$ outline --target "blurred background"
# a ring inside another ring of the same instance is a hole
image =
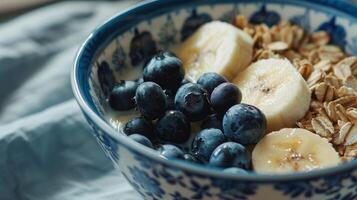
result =
[[[47,4],[56,1],[54,0],[0,0],[0,17],[3,19],[19,14],[35,7]]]
[[[64,1],[62,0],[0,0],[0,22],[2,19],[2,21],[13,18],[14,17],[37,8],[61,1]],[[121,1],[119,0],[96,0],[98,1]],[[91,0],[94,1],[96,1],[95,0]]]
[[[92,31],[110,17],[139,2],[135,0],[118,0],[114,1],[104,0],[0,0],[0,200],[136,200],[140,199],[118,170],[114,169],[112,164],[100,148],[91,134],[88,126],[73,96],[70,80],[70,74],[75,56],[81,44]]]

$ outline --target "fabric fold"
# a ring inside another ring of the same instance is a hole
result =
[[[103,2],[67,1],[42,8],[0,25],[0,171],[0,200],[7,200],[135,200],[140,199],[118,170],[114,169],[111,162],[100,149],[87,124],[73,96],[70,84],[70,72],[75,55],[81,43],[90,32],[97,26],[111,16],[134,3],[136,1]]]

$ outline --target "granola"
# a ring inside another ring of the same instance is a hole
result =
[[[274,57],[285,57],[291,61],[306,81],[311,90],[312,98],[310,105],[310,109],[303,118],[296,123],[298,127],[307,129],[328,139],[334,146],[344,160],[350,160],[357,157],[357,77],[357,56],[348,56],[342,49],[337,46],[330,44],[330,35],[324,31],[320,31],[310,34],[306,33],[302,28],[285,21],[270,28],[265,25],[251,25],[244,16],[239,15],[235,19],[233,24],[247,32],[254,40],[254,61]]]

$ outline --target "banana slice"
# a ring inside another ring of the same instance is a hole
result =
[[[285,128],[285,129],[267,134],[255,147],[252,154],[253,169],[257,172],[275,172],[280,173],[302,171],[309,171],[315,169],[334,166],[340,163],[340,159],[338,154],[329,142],[325,139],[307,130],[298,128],[295,129],[291,128]]]
[[[262,110],[267,119],[267,132],[278,130],[284,128],[293,127],[297,120],[301,119],[309,108],[311,97],[310,91],[305,81],[293,65],[287,60],[287,59],[274,58],[259,60],[251,65],[244,71],[237,76],[233,82],[239,87],[242,93],[242,103],[252,104]]]
[[[239,72],[244,70],[251,62],[252,56],[253,40],[248,34],[228,23],[217,21],[213,21],[203,25],[191,36],[178,47],[175,52],[177,55],[183,62],[186,74],[189,78],[195,81],[199,78],[199,76],[206,72],[215,72],[224,75],[227,79],[232,80]]]

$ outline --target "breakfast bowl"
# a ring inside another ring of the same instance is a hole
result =
[[[102,149],[135,190],[145,199],[187,200],[192,199],[232,200],[241,199],[343,199],[348,200],[357,199],[357,159],[333,167],[302,172],[286,173],[223,173],[221,169],[213,168],[205,165],[192,163],[177,159],[168,159],[159,155],[156,151],[138,143],[126,136],[121,128],[113,123],[113,118],[120,118],[120,113],[114,112],[109,108],[107,98],[116,80],[132,80],[139,79],[146,61],[145,57],[152,54],[158,50],[172,49],[188,37],[191,30],[187,30],[187,24],[191,25],[201,20],[206,21],[216,20],[231,21],[237,14],[252,20],[260,19],[269,25],[275,24],[277,20],[284,19],[292,21],[309,32],[313,32],[322,27],[331,35],[331,41],[351,55],[357,55],[357,6],[347,1],[340,1],[318,0],[314,1],[302,0],[276,0],[272,1],[254,0],[219,0],[173,0],[161,1],[157,0],[144,2],[113,17],[95,29],[89,36],[80,49],[76,58],[72,73],[72,86],[77,101],[86,119],[93,130],[93,134]]]

